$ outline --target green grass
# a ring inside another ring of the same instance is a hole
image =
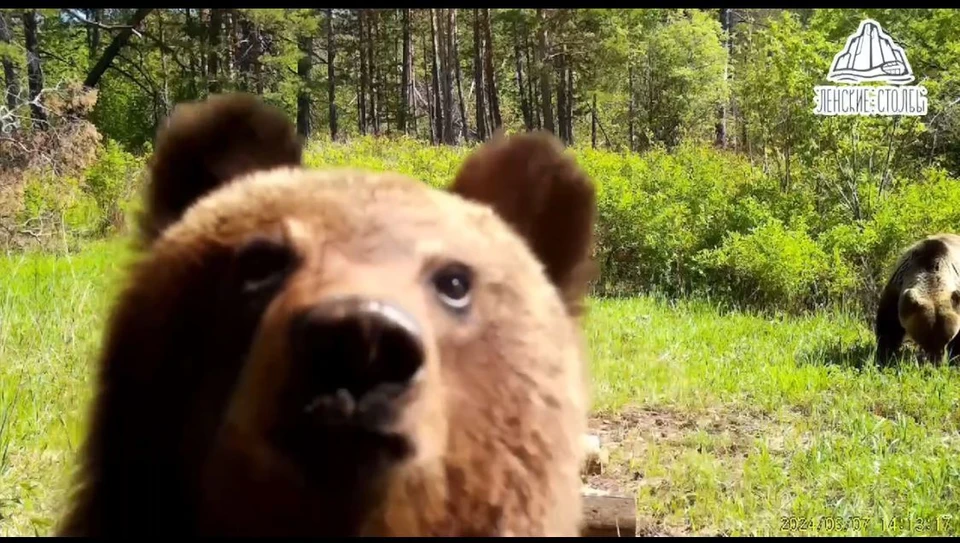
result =
[[[921,367],[909,356],[902,367],[880,371],[871,365],[873,342],[868,326],[848,316],[836,314],[774,320],[741,314],[723,315],[705,303],[690,302],[675,304],[649,299],[596,302],[588,320],[597,413],[616,442],[607,478],[637,490],[640,517],[654,530],[733,535],[868,534],[960,534],[960,371],[955,367]],[[952,511],[957,518],[941,518]]]
[[[611,462],[590,482],[636,493],[642,528],[648,532],[742,535],[859,534],[960,534],[960,371],[956,368],[921,368],[909,361],[901,369],[879,370],[861,364],[872,357],[872,340],[867,324],[840,314],[773,320],[745,314],[723,314],[704,302],[672,303],[652,298],[593,302],[586,326],[591,347],[597,428],[611,447]],[[73,256],[23,255],[0,257],[0,536],[48,534],[60,506],[75,447],[81,436],[93,361],[103,320],[127,257],[122,242],[98,243]],[[917,532],[911,516],[930,524]]]
[[[110,301],[111,288],[122,269],[125,245],[114,242],[92,244],[80,254],[55,256],[40,253],[0,257],[0,536],[49,533],[69,474],[71,457],[82,434],[84,409],[90,393],[91,362],[100,340],[100,329]]]

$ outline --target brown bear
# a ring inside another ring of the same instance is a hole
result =
[[[907,248],[899,258],[892,274],[881,293],[875,324],[878,362],[886,366],[899,350],[906,337],[920,348],[922,358],[928,361],[940,359],[946,347],[950,359],[958,354],[957,334],[960,329],[960,236],[949,233],[941,233],[926,237]]]
[[[179,105],[158,133],[142,223],[141,254],[109,320],[99,360],[96,395],[74,490],[59,535],[576,536],[580,528],[580,437],[586,426],[588,395],[581,306],[595,269],[590,260],[595,212],[594,185],[551,135],[536,133],[497,137],[471,153],[448,189],[440,190],[398,174],[344,170],[312,171],[302,166],[300,142],[284,114],[246,94],[235,94]]]

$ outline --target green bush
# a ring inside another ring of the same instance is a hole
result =
[[[879,192],[866,181],[857,186],[861,217],[855,218],[842,199],[822,190],[807,171],[788,188],[742,156],[708,147],[684,143],[669,152],[660,147],[641,154],[623,154],[580,147],[567,150],[597,183],[598,218],[595,255],[601,270],[593,292],[604,296],[655,293],[673,296],[700,295],[739,306],[794,311],[852,302],[869,311],[899,252],[921,237],[937,231],[960,230],[960,185],[940,170],[920,170],[915,179],[902,179]],[[24,189],[24,214],[31,216],[62,216],[67,229],[84,236],[105,235],[120,229],[119,219],[129,220],[140,203],[138,177],[145,161],[108,140],[81,179],[33,179]],[[447,187],[472,147],[433,146],[405,137],[379,138],[365,137],[346,143],[311,141],[303,158],[308,167],[398,171],[439,188]]]
[[[852,271],[839,257],[838,253],[829,253],[801,227],[788,228],[778,219],[771,220],[745,234],[734,232],[727,236],[719,248],[702,252],[699,259],[710,277],[713,292],[735,298],[746,304],[762,307],[780,307],[790,309],[798,309],[811,302],[822,302],[842,296],[856,283]]]
[[[96,147],[93,163],[72,175],[56,174],[49,169],[29,169],[21,172],[18,212],[5,223],[7,229],[14,229],[20,238],[33,239],[44,248],[60,247],[62,241],[74,244],[86,239],[95,239],[124,230],[124,223],[138,199],[139,177],[143,170],[143,158],[128,153],[114,141],[108,140],[105,145]]]
[[[143,166],[141,160],[126,151],[114,140],[107,140],[106,144],[100,152],[96,161],[85,173],[85,189],[96,202],[100,212],[100,220],[99,227],[101,231],[123,227],[125,217],[123,204],[134,188],[137,177]]]
[[[853,303],[871,312],[879,289],[900,251],[921,237],[937,231],[960,230],[960,186],[940,170],[926,170],[881,194],[865,180],[857,189],[863,216],[856,220],[844,203],[809,180],[815,173],[799,170],[797,175],[807,175],[787,187],[742,156],[708,147],[685,143],[668,152],[659,147],[642,154],[623,154],[577,147],[568,151],[597,183],[598,213],[595,254],[601,271],[594,289],[597,295],[629,295],[655,292],[674,296],[705,295],[736,305],[790,311]],[[306,163],[313,167],[345,167],[398,171],[442,188],[452,180],[469,147],[435,147],[403,137],[392,139],[366,137],[347,143],[313,142],[306,153]]]

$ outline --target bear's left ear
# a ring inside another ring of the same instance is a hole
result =
[[[148,245],[168,226],[179,219],[183,212],[200,197],[241,175],[280,166],[301,165],[302,145],[293,125],[282,111],[261,101],[257,96],[242,93],[213,96],[203,101],[178,104],[157,135],[155,149],[149,165],[150,176],[144,212],[140,219],[141,241]]]
[[[545,268],[547,275],[561,293],[571,314],[578,313],[589,282],[595,272],[590,257],[596,213],[596,198],[593,183],[571,157],[566,156],[560,141],[546,132],[529,132],[508,137],[498,135],[469,156],[459,171],[450,190],[464,198],[488,205],[524,239]]]

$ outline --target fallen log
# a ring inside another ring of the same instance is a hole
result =
[[[583,525],[581,531],[582,537],[636,537],[637,524],[636,513],[636,497],[597,494],[592,492],[583,492]]]

